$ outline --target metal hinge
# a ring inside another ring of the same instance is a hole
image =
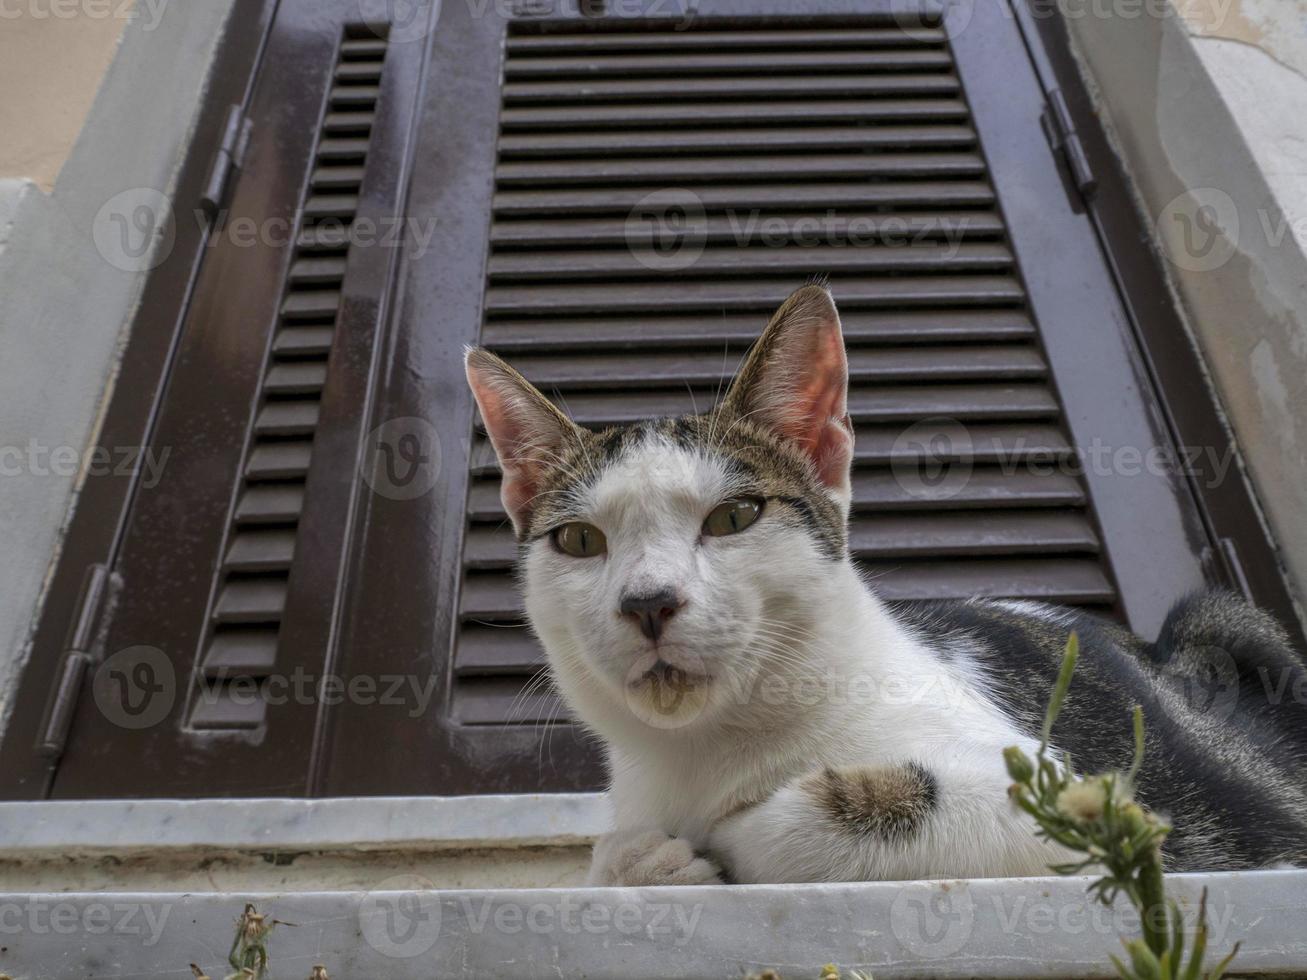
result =
[[[38,754],[53,758],[60,756],[65,747],[74,712],[81,692],[86,671],[93,658],[92,651],[99,632],[99,618],[106,604],[110,576],[106,565],[96,564],[88,568],[74,616],[70,624],[62,659],[56,674],[36,748]]]
[[[241,106],[233,105],[229,110],[224,127],[223,137],[204,183],[200,198],[201,208],[211,220],[224,205],[226,195],[231,185],[233,172],[240,169],[250,137],[251,123],[245,116]]]
[[[1047,106],[1041,117],[1041,126],[1051,148],[1065,159],[1072,178],[1081,196],[1087,201],[1092,197],[1097,187],[1097,180],[1091,168],[1081,140],[1076,132],[1068,107],[1060,89],[1052,89],[1047,92]]]

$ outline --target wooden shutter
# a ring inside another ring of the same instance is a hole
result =
[[[516,549],[498,499],[498,472],[461,378],[458,347],[480,341],[506,357],[587,426],[706,408],[779,299],[811,274],[830,273],[849,337],[857,447],[852,547],[888,598],[995,595],[1081,604],[1154,632],[1170,600],[1207,580],[1201,558],[1209,544],[1181,479],[1093,465],[1077,473],[1075,446],[1146,451],[1170,444],[1140,367],[1127,315],[1068,171],[1058,163],[1040,125],[1046,104],[1014,21],[996,4],[954,9],[947,21],[889,5],[821,3],[792,8],[726,0],[703,4],[687,23],[613,13],[474,18],[446,9],[428,71],[449,102],[431,105],[424,120],[412,202],[448,215],[458,230],[408,271],[395,351],[411,376],[396,379],[376,420],[419,414],[442,420],[444,494],[416,508],[372,500],[362,586],[347,642],[352,671],[377,669],[363,642],[381,643],[418,674],[433,657],[444,691],[441,709],[417,724],[344,705],[334,716],[328,792],[383,792],[400,779],[435,793],[598,787],[596,752],[568,725],[540,674],[543,655],[525,627],[511,568]],[[423,758],[421,767],[358,759],[348,745],[380,720],[403,758]],[[811,241],[795,240],[800,218],[818,223]],[[422,607],[417,620],[396,621],[396,612]]]
[[[340,592],[377,341],[399,239],[387,240],[399,215],[403,153],[416,91],[420,47],[387,44],[388,24],[354,1],[281,5],[248,106],[232,116],[230,154],[244,156],[228,204],[216,214],[150,439],[156,454],[168,453],[156,485],[140,484],[103,581],[102,623],[85,679],[79,678],[81,650],[68,652],[63,709],[70,714],[70,735],[49,791],[55,797],[167,795],[303,795],[319,760],[313,749],[324,700],[314,693],[331,664],[331,634]]]
[[[299,213],[279,311],[254,402],[254,418],[246,433],[243,461],[232,508],[223,533],[206,633],[198,662],[188,726],[197,732],[228,729],[257,730],[267,725],[268,705],[262,698],[239,697],[240,690],[266,680],[276,668],[307,491],[307,480],[322,413],[330,356],[337,332],[346,269],[353,250],[350,233],[359,209],[359,194],[369,152],[387,44],[367,25],[346,25],[342,31],[328,97],[327,111],[319,127],[306,199]]]
[[[1067,461],[1070,441],[943,26],[906,31],[886,20],[800,25],[779,18],[740,23],[596,31],[591,24],[509,26],[482,340],[589,426],[707,409],[772,310],[793,286],[816,274],[831,274],[845,324],[850,364],[849,408],[857,429],[851,548],[887,598],[963,597],[983,593],[1112,607],[1116,595],[1083,487],[1075,477],[1046,466]],[[474,443],[455,668],[455,718],[464,723],[543,722],[557,710],[546,696],[523,702],[518,695],[543,656],[523,625],[513,535],[501,506],[492,453],[479,432]],[[924,473],[920,457],[937,443],[939,473]]]

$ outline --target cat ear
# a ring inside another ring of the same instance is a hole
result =
[[[465,355],[465,366],[468,380],[502,469],[501,499],[517,533],[521,536],[528,528],[533,503],[541,489],[544,474],[557,459],[562,446],[579,438],[581,430],[511,366],[484,348],[468,348]]]
[[[821,481],[846,505],[851,495],[850,478],[853,444],[852,428],[847,409],[848,368],[839,316],[831,294],[824,285],[809,284],[793,292],[778,309],[734,379],[722,407],[736,417],[745,417],[797,445],[811,460]]]

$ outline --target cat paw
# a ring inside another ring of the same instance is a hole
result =
[[[673,838],[659,831],[644,831],[633,834],[619,833],[606,835],[596,842],[590,884],[605,886],[645,886],[721,884],[720,869],[709,860],[696,854],[690,843],[682,838]]]

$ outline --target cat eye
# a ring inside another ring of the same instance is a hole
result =
[[[580,522],[573,522],[562,525],[554,530],[552,534],[554,543],[562,552],[575,557],[592,557],[604,554],[607,550],[606,539],[602,531],[591,524]]]
[[[703,534],[710,536],[722,536],[737,533],[754,523],[762,513],[763,501],[757,498],[740,498],[724,502],[715,508],[708,516],[703,525]]]

